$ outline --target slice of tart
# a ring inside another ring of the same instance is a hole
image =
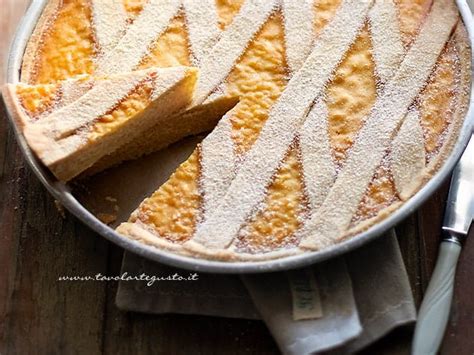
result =
[[[149,128],[158,124],[161,128],[159,144],[163,147],[188,134],[172,124],[174,114],[185,109],[192,101],[197,75],[197,69],[188,67],[177,67],[167,69],[153,68],[121,74],[99,77],[84,76],[51,84],[30,85],[26,84],[7,84],[2,92],[7,104],[22,128],[26,140],[33,151],[58,179],[67,181],[82,173],[102,158],[112,156],[116,159],[121,159],[115,150],[131,140],[140,139]],[[198,126],[194,122],[189,126]]]
[[[386,1],[316,0],[312,2],[280,1],[269,11],[271,1],[249,1],[216,2],[218,14],[235,14],[230,25],[223,30],[218,41],[199,65],[203,74],[210,68],[219,73],[219,86],[238,94],[242,100],[222,120],[184,164],[117,229],[120,233],[143,243],[194,256],[227,260],[249,260],[273,258],[329,247],[373,225],[401,206],[437,171],[452,148],[467,111],[470,82],[470,51],[468,39],[454,2],[450,0],[408,0]],[[228,58],[234,48],[242,48],[243,52]],[[211,86],[211,78],[197,85]],[[222,67],[212,60],[221,57]]]

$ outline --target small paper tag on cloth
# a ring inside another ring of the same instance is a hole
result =
[[[315,275],[311,268],[296,270],[287,272],[287,275],[290,286],[292,296],[293,318],[295,321],[302,320],[315,319],[323,317],[323,313],[321,299],[319,290]]]

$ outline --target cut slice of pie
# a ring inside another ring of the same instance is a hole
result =
[[[371,226],[398,208],[419,189],[440,166],[452,147],[464,118],[469,94],[470,50],[464,27],[453,2],[449,0],[423,1],[315,1],[308,10],[299,2],[288,0],[264,18],[246,12],[254,22],[261,21],[261,29],[250,36],[235,23],[243,20],[239,14],[251,6],[260,7],[259,14],[265,13],[265,4],[245,0],[238,14],[203,63],[222,47],[243,47],[246,51],[235,59],[231,69],[219,67],[226,79],[224,85],[240,92],[241,102],[223,118],[215,129],[166,183],[142,203],[129,220],[117,229],[120,233],[151,245],[201,257],[229,260],[265,259],[325,248]],[[225,33],[233,30],[240,35],[225,37]]]
[[[177,67],[166,69],[153,68],[103,77],[84,76],[51,84],[26,85],[28,84],[6,84],[3,93],[7,104],[22,128],[26,140],[31,148],[44,164],[62,181],[67,181],[82,173],[102,158],[109,156],[120,159],[116,152],[117,148],[131,140],[140,138],[150,127],[157,125],[161,126],[160,140],[163,147],[186,135],[171,123],[174,114],[185,109],[191,103],[197,76],[197,69],[187,67]]]

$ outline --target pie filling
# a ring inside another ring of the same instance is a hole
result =
[[[260,2],[248,0],[205,0],[199,9],[192,1],[123,1],[114,30],[108,29],[95,1],[65,0],[51,7],[49,18],[43,26],[41,46],[30,45],[30,55],[25,61],[23,78],[30,83],[44,85],[22,88],[19,94],[23,107],[33,118],[53,110],[57,100],[59,84],[50,84],[81,74],[111,74],[122,68],[133,70],[155,67],[196,66],[200,69],[194,100],[182,117],[206,121],[192,132],[208,130],[224,115],[216,128],[164,184],[140,205],[127,222],[117,229],[122,233],[145,243],[203,257],[234,259],[266,258],[327,247],[369,227],[398,207],[416,192],[441,164],[459,129],[467,103],[469,60],[467,37],[454,5],[450,0],[403,0],[364,2],[348,0],[314,0],[311,9],[297,8],[291,0]],[[151,89],[145,85],[134,91],[112,111],[100,117],[90,129],[88,139],[95,142],[130,114],[142,110],[148,104]],[[289,110],[305,113],[290,118],[288,134],[278,151],[279,159],[262,156],[273,123]],[[148,130],[138,139],[121,146],[120,161],[161,148],[160,128]],[[295,100],[296,106],[282,104],[293,100],[291,95],[307,95],[294,89],[308,84],[297,74],[306,70],[314,81],[312,103],[304,108],[302,100]],[[373,169],[360,158],[359,148],[368,146],[364,139],[374,126],[374,147],[362,154],[381,156]],[[394,90],[393,115],[384,111],[383,101],[392,104],[386,96],[398,81],[407,89],[400,95]],[[312,48],[323,48],[334,62],[325,62]],[[353,170],[356,186],[342,186]],[[429,52],[414,65],[410,61],[425,50]],[[330,207],[329,201],[338,201],[338,192],[347,197]],[[249,204],[243,195],[254,195],[255,199]],[[108,166],[117,162],[112,159],[98,166]],[[434,41],[427,50],[423,40]],[[430,33],[439,33],[439,39],[431,39]],[[252,158],[266,166],[252,165]],[[353,168],[361,160],[360,173]],[[246,174],[256,181],[251,187]],[[337,226],[332,237],[331,222]],[[151,26],[147,18],[157,18]],[[413,75],[406,75],[411,64]],[[232,217],[222,225],[226,215]]]

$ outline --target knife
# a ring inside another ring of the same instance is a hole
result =
[[[467,237],[474,215],[474,139],[472,135],[468,146],[454,170],[451,182],[443,224],[443,241],[441,242],[438,259],[430,282],[427,289],[419,312],[412,351],[412,355],[425,355],[436,354],[443,338],[446,326],[448,321],[453,294],[454,280],[457,263],[464,239]]]

